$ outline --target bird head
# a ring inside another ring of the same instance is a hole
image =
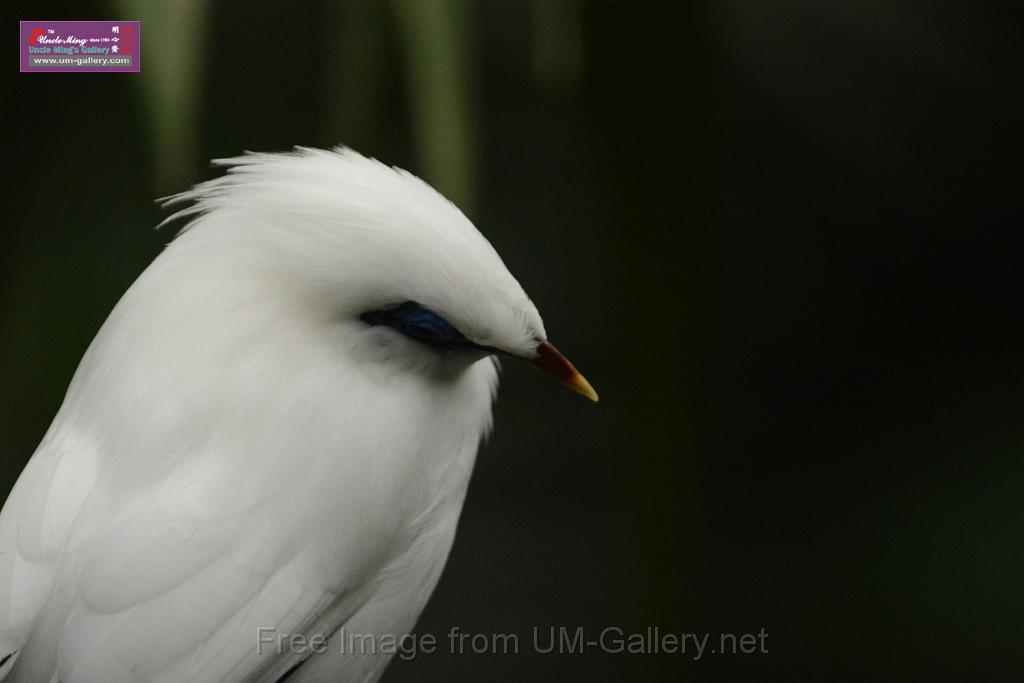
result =
[[[598,395],[571,363],[548,341],[539,312],[488,241],[459,209],[419,178],[344,148],[325,150],[299,148],[288,154],[254,154],[214,162],[227,168],[227,174],[171,198],[168,203],[191,202],[171,218],[197,216],[184,231],[205,231],[209,239],[228,246],[239,259],[260,261],[264,272],[274,272],[274,297],[302,316],[330,325],[360,362],[396,372],[454,373],[488,356],[501,355],[520,359],[594,401]]]

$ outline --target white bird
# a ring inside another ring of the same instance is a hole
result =
[[[124,294],[84,355],[57,415],[5,504],[0,521],[0,655],[8,682],[117,683],[131,681],[365,681],[379,678],[394,648],[372,640],[409,633],[446,564],[479,443],[489,431],[499,354],[524,359],[596,401],[591,385],[547,342],[540,314],[490,244],[461,212],[420,179],[342,148],[244,156],[219,162],[229,172],[171,199],[192,204],[174,215],[192,220]],[[345,635],[362,636],[357,649]]]

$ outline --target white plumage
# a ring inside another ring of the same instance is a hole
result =
[[[11,493],[0,517],[0,655],[17,652],[0,670],[9,682],[118,683],[122,681],[276,681],[310,654],[298,648],[257,647],[258,628],[281,634],[404,634],[411,629],[438,579],[452,542],[478,444],[489,430],[497,373],[492,351],[530,359],[581,392],[593,393],[568,363],[554,365],[537,354],[546,335],[538,312],[488,242],[455,207],[414,176],[350,152],[301,149],[289,154],[252,154],[223,162],[229,172],[171,200],[193,202],[177,214],[193,220],[125,293],[85,354],[54,422]],[[466,346],[437,348],[387,325],[368,325],[360,314],[414,300],[464,334]],[[387,654],[352,655],[333,642],[293,671],[288,682],[376,680],[388,661]]]

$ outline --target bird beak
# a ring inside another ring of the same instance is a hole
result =
[[[565,386],[595,402],[599,400],[598,395],[590,384],[568,359],[563,356],[554,346],[547,341],[539,340],[536,357],[523,359],[529,364],[557,380]]]

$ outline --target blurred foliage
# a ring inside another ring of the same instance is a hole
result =
[[[532,54],[533,76],[537,82],[553,92],[571,91],[577,84],[584,66],[583,25],[583,0],[532,0]]]
[[[154,170],[158,191],[163,194],[172,193],[194,180],[194,170],[200,162],[199,135],[208,52],[207,26],[209,10],[207,0],[114,0],[114,14],[141,19],[144,32],[142,41],[142,62],[146,77],[136,79],[142,92],[154,147]]]
[[[410,91],[410,107],[418,164],[426,179],[469,214],[473,215],[476,202],[475,186],[478,175],[478,113],[479,83],[477,45],[470,15],[477,7],[468,0],[392,0],[403,47]]]

